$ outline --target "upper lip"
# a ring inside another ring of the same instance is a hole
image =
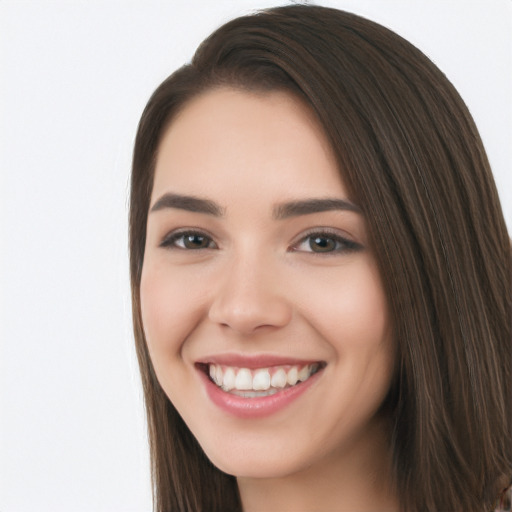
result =
[[[322,362],[320,359],[301,359],[289,356],[268,354],[249,354],[227,353],[207,356],[196,361],[196,364],[215,364],[234,367],[252,369],[262,368],[275,366],[294,365],[303,365]]]

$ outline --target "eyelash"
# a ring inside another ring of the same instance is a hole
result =
[[[335,254],[356,252],[362,250],[363,246],[360,244],[342,236],[337,232],[326,229],[318,229],[309,232],[302,236],[298,242],[293,244],[292,251],[297,252],[305,252],[320,255],[330,255]],[[322,239],[325,241],[330,241],[335,243],[333,250],[318,251],[308,250],[307,251],[296,249],[303,244],[309,244],[309,248],[311,249],[311,242],[316,239]]]
[[[169,235],[161,242],[160,247],[172,249],[189,250],[202,250],[207,249],[216,248],[216,245],[213,241],[211,237],[207,234],[203,232],[194,230],[185,230],[181,231],[174,232]],[[184,246],[180,246],[177,242],[181,240],[184,241],[186,237],[196,237],[209,240],[208,247],[203,247],[191,248]],[[210,247],[211,243],[215,247]]]
[[[305,234],[297,242],[292,245],[290,251],[295,252],[302,252],[320,255],[327,255],[356,252],[362,250],[363,246],[358,243],[341,236],[337,233],[327,229],[315,230]],[[193,230],[184,230],[171,233],[161,242],[160,247],[171,249],[177,249],[187,251],[196,251],[208,249],[215,249],[217,246],[211,236],[201,231]],[[306,250],[301,250],[297,248],[309,242],[309,248],[312,249],[311,244],[314,239],[327,241],[333,243],[334,241],[334,248],[322,251]],[[207,246],[191,247],[186,247],[186,237],[196,237],[206,242]],[[181,241],[181,245],[177,244]]]

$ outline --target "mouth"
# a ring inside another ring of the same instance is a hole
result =
[[[234,416],[244,420],[262,418],[276,414],[298,400],[303,404],[301,397],[309,394],[309,390],[315,387],[327,365],[326,361],[301,360],[274,355],[250,355],[226,354],[211,357],[196,362],[195,366],[208,398],[217,408],[230,416]]]
[[[232,395],[247,399],[271,396],[297,386],[307,381],[325,367],[325,362],[317,362],[305,364],[292,364],[280,365],[258,368],[251,368],[231,366],[211,362],[213,363],[198,363],[198,367],[217,388]]]

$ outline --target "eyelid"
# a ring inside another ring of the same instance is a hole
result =
[[[174,249],[186,251],[196,251],[208,249],[212,249],[212,247],[199,248],[195,249],[189,249],[180,247],[176,245],[176,241],[183,237],[187,235],[192,235],[204,237],[209,239],[214,244],[214,248],[218,248],[218,244],[214,241],[214,237],[204,229],[192,228],[179,228],[166,234],[159,243],[159,247],[167,249]]]
[[[300,234],[292,243],[287,250],[290,252],[299,252],[312,254],[322,256],[358,251],[363,249],[363,245],[353,240],[351,236],[342,232],[338,229],[325,227],[314,227]],[[218,244],[214,241],[214,236],[204,229],[184,227],[170,231],[166,234],[159,243],[159,247],[167,249],[174,249],[186,251],[198,251],[208,249],[218,249]],[[333,240],[342,246],[326,252],[309,250],[298,249],[298,247],[312,237],[324,238]],[[187,235],[198,236],[207,238],[214,247],[207,247],[189,248],[177,246],[176,242]]]
[[[301,234],[291,245],[289,250],[293,252],[301,252],[323,256],[335,255],[343,253],[354,252],[362,250],[364,248],[362,244],[352,239],[352,237],[347,234],[343,234],[338,230],[334,228],[320,227],[312,228]],[[330,251],[320,252],[299,250],[297,247],[314,236],[328,238],[334,240],[344,246],[341,248]]]

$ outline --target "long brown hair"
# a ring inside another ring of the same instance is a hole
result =
[[[324,7],[293,5],[238,18],[219,28],[199,47],[191,63],[178,70],[160,85],[149,101],[140,122],[134,149],[130,211],[130,262],[135,337],[147,410],[156,511],[241,511],[235,478],[218,471],[207,458],[159,385],[148,354],[141,317],[139,293],[150,195],[159,140],[178,110],[199,93],[222,85],[250,90],[291,90],[309,104],[322,124],[334,150],[345,185],[364,212],[391,313],[398,350],[396,378],[385,404],[391,419],[395,478],[402,511],[490,511],[505,478],[512,476],[512,331],[512,267],[510,242],[486,154],[469,111],[447,78],[417,49],[390,30],[355,15]]]

